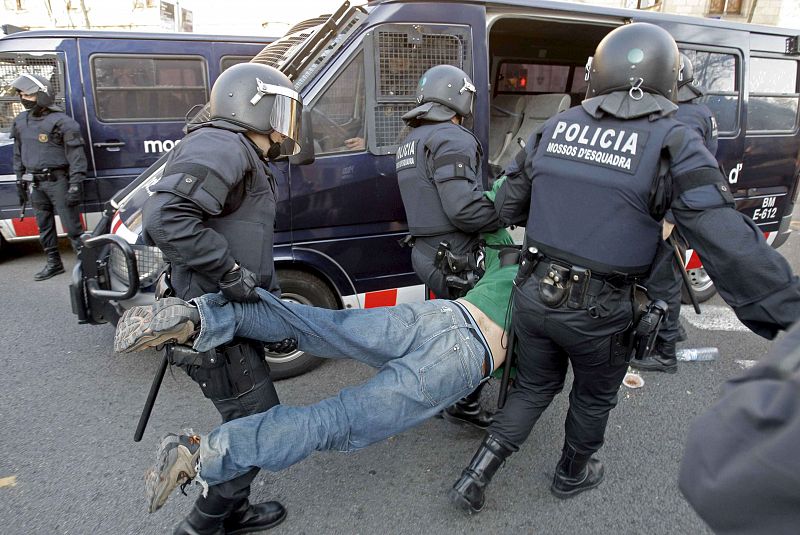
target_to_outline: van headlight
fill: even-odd
[[[165,265],[163,254],[157,247],[142,245],[132,245],[136,259],[140,282],[141,287],[147,287],[153,284]],[[112,273],[117,277],[123,280],[127,280],[128,276],[128,270],[126,261],[124,255],[118,247],[111,247],[110,264]]]

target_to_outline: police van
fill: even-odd
[[[650,22],[667,29],[694,63],[696,79],[709,91],[704,100],[716,115],[719,131],[718,158],[725,169],[739,209],[755,221],[775,248],[786,240],[797,191],[798,172],[799,32],[723,21],[540,0],[418,2],[411,0],[378,0],[356,8],[346,3],[331,16],[308,21],[268,46],[253,60],[282,69],[294,82],[304,101],[302,152],[275,165],[279,194],[274,258],[285,299],[332,308],[367,308],[425,299],[425,290],[412,270],[409,251],[398,244],[408,231],[395,173],[395,153],[406,132],[401,116],[415,106],[415,92],[420,75],[435,64],[453,64],[469,73],[478,89],[472,117],[467,123],[484,146],[483,178],[486,186],[510,162],[522,142],[548,118],[582,101],[586,88],[586,62],[601,39],[614,28],[632,22]],[[73,307],[82,323],[113,322],[123,308],[152,298],[146,294],[163,261],[158,250],[141,244],[141,209],[148,185],[159,179],[158,163],[106,205],[107,223],[98,227],[72,283]],[[298,353],[269,356],[276,378],[301,373],[317,363],[313,356]],[[698,263],[688,265],[702,299],[713,293],[713,286]]]
[[[89,167],[84,189],[83,220],[87,228],[95,228],[105,202],[180,141],[187,112],[194,106],[206,104],[212,82],[223,70],[234,64],[248,61],[275,39],[263,37],[212,36],[176,33],[166,34],[57,30],[16,32],[0,39],[0,243],[36,239],[38,232],[32,208],[27,206],[28,217],[21,221],[12,162],[13,144],[9,134],[14,118],[23,108],[10,84],[22,73],[38,74],[48,79],[56,90],[56,103],[80,124]],[[58,232],[64,232],[59,220]]]

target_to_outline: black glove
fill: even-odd
[[[29,199],[28,188],[28,183],[22,180],[17,180],[16,184],[18,197],[20,206],[27,203]]]
[[[258,286],[258,278],[255,273],[237,264],[234,267],[223,275],[219,282],[220,291],[228,300],[238,302],[256,302],[260,300],[256,290]]]
[[[273,353],[286,354],[295,351],[297,348],[297,340],[293,338],[287,338],[277,342],[266,342],[264,346],[267,352]]]
[[[80,184],[74,183],[76,184],[70,184],[68,189],[66,198],[68,206],[75,206],[80,204],[82,200],[82,193]]]

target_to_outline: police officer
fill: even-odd
[[[83,232],[78,207],[82,199],[82,186],[87,167],[87,162],[83,147],[83,141],[78,123],[54,104],[54,91],[50,82],[41,76],[24,73],[13,82],[12,86],[19,94],[21,102],[25,109],[15,118],[11,131],[14,142],[13,165],[17,180],[17,187],[20,204],[24,206],[28,199],[28,184],[32,182],[30,197],[35,212],[40,234],[40,241],[47,255],[47,261],[44,268],[33,277],[37,282],[65,272],[58,249],[55,213],[59,215],[76,254],[80,249],[79,235]]]
[[[472,132],[460,125],[472,113],[473,99],[476,90],[470,78],[463,70],[451,65],[439,65],[427,70],[420,79],[417,91],[417,106],[401,117],[412,129],[396,153],[396,171],[410,231],[413,238],[412,263],[417,275],[437,297],[455,299],[464,295],[481,276],[479,232],[492,232],[501,226],[493,204],[484,196],[481,179],[482,151],[479,142]],[[489,414],[480,407],[481,386],[474,392],[446,410],[444,417],[486,429],[491,420]]]
[[[184,300],[220,290],[229,301],[257,301],[256,287],[261,287],[280,295],[273,263],[273,229],[276,211],[276,182],[266,162],[280,156],[282,145],[291,145],[297,153],[301,99],[286,76],[272,67],[247,62],[226,70],[213,85],[209,104],[210,118],[204,123],[192,125],[187,136],[170,153],[161,179],[149,189],[154,193],[144,206],[144,226],[146,239],[160,248],[170,263],[172,292]],[[227,421],[264,411],[279,403],[266,363],[263,344],[238,339],[212,352],[201,355],[175,347],[172,363],[182,366]],[[270,528],[282,521],[287,512],[277,501],[253,505],[248,500],[250,485],[258,471],[254,470],[232,481],[210,487],[207,497],[199,497],[190,513],[176,528],[176,534],[243,533]]]
[[[674,232],[672,240],[663,240],[660,244],[650,277],[645,284],[649,295],[654,299],[660,299],[666,302],[669,308],[663,324],[658,334],[655,349],[650,356],[640,359],[634,359],[630,362],[631,367],[647,371],[677,372],[676,343],[683,339],[679,321],[681,302],[681,283],[680,266],[676,263],[673,242],[683,242],[678,232]],[[696,101],[706,93],[695,81],[693,64],[685,54],[681,54],[681,68],[679,73],[677,98],[679,105],[674,117],[694,130],[700,137],[711,154],[716,156],[717,146],[717,123],[710,109],[705,104]],[[670,211],[665,218],[665,234],[672,232],[674,222]]]
[[[647,23],[633,23],[613,30],[600,42],[589,68],[588,98],[583,103],[548,120],[520,154],[520,171],[509,176],[498,192],[497,205],[503,222],[526,223],[527,250],[517,278],[513,314],[519,354],[516,382],[503,409],[498,412],[481,446],[450,492],[451,501],[468,512],[479,512],[484,504],[486,486],[507,457],[524,443],[537,420],[563,386],[569,363],[574,376],[565,426],[565,440],[550,490],[557,497],[566,498],[599,485],[603,478],[603,465],[592,455],[602,446],[609,412],[615,405],[629,356],[627,341],[633,322],[633,283],[647,274],[661,239],[661,220],[670,206],[677,225],[703,259],[722,296],[732,307],[741,321],[757,333],[770,339],[800,316],[800,287],[785,259],[768,245],[753,222],[735,210],[732,196],[714,158],[691,129],[672,117],[680,57],[674,40],[665,30]],[[662,150],[667,173],[659,173]]]

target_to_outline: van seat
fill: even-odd
[[[489,148],[488,157],[490,164],[494,164],[514,138],[522,122],[525,103],[522,95],[512,94],[499,94],[492,100],[490,115]]]
[[[551,117],[569,108],[571,100],[569,94],[549,94],[529,95],[525,97],[525,107],[523,113],[523,121],[513,141],[507,145],[504,151],[496,161],[502,169],[507,168],[523,145],[519,142],[527,143],[532,134]]]

